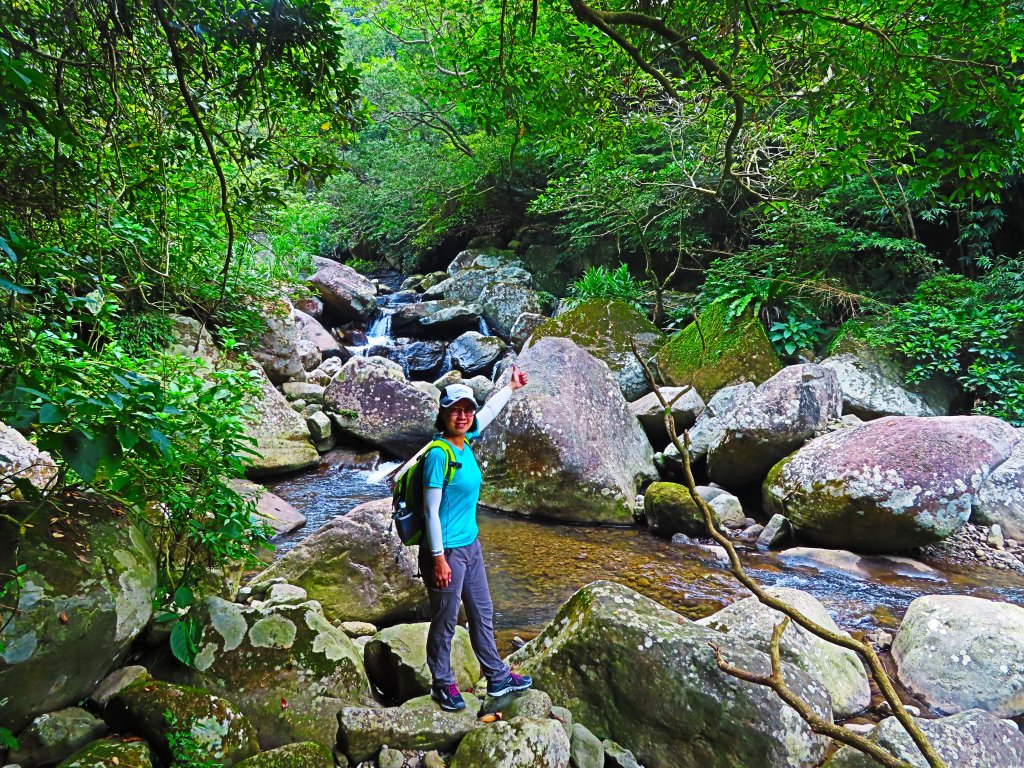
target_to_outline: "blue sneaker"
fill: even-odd
[[[431,697],[438,702],[441,708],[446,711],[459,711],[466,708],[466,704],[460,692],[457,684],[453,683],[451,684],[443,684],[431,686]]]
[[[533,682],[532,677],[509,672],[507,676],[501,679],[487,682],[487,695],[494,697],[498,697],[506,694],[510,692],[516,692],[525,690],[531,687]]]

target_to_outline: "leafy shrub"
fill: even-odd
[[[166,736],[171,755],[171,761],[170,768],[221,768],[222,764],[211,755],[213,744],[205,744],[196,735],[190,724],[180,722],[174,713],[168,709],[163,714],[164,719],[169,728]]]
[[[566,301],[566,306],[570,308],[590,299],[599,299],[620,300],[630,305],[639,311],[644,311],[643,302],[647,295],[647,287],[644,282],[635,280],[629,272],[628,265],[622,263],[616,270],[612,271],[603,266],[590,267],[570,288],[570,296]]]
[[[912,362],[907,377],[910,382],[923,381],[936,374],[953,376],[975,400],[975,411],[1001,417],[1017,425],[1024,425],[1024,367],[1021,363],[1021,333],[1024,328],[1024,298],[1004,298],[984,284],[958,275],[941,274],[922,282],[911,299],[891,309],[883,323],[864,329],[865,338],[871,345],[896,349]]]
[[[768,332],[768,337],[772,342],[780,356],[793,358],[799,350],[815,350],[824,333],[824,329],[820,321],[812,317],[799,317],[789,313],[783,320],[773,323]]]

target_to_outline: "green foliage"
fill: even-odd
[[[10,730],[0,726],[0,750],[8,750],[15,751],[20,747],[19,742]]]
[[[190,724],[180,722],[171,710],[166,710],[163,715],[166,723],[169,727],[166,737],[171,754],[171,761],[170,768],[221,768],[223,764],[215,759],[212,755],[208,745],[204,744],[194,733]]]
[[[125,353],[136,358],[150,354],[155,350],[163,349],[170,345],[174,338],[172,332],[174,321],[169,315],[158,312],[147,312],[120,317],[113,323],[112,334]]]
[[[358,272],[362,274],[368,274],[380,269],[381,265],[377,262],[365,259],[357,258],[351,258],[345,261],[345,264]]]
[[[975,411],[1000,417],[1018,425],[1024,424],[1024,366],[1021,362],[1021,341],[1024,328],[1024,297],[1008,298],[984,283],[976,282],[958,275],[940,274],[922,283],[910,300],[891,309],[883,323],[865,329],[865,337],[872,345],[895,348],[914,363],[908,373],[908,381],[921,381],[937,374],[945,374],[957,379],[967,392],[975,397]]]
[[[782,263],[762,262],[751,256],[740,257],[716,260],[709,269],[699,297],[700,304],[703,308],[720,301],[726,308],[725,323],[729,323],[750,309],[767,327],[789,313],[799,312],[810,315],[811,310],[807,302],[807,297],[813,276],[807,273],[793,275]]]
[[[643,302],[647,295],[647,286],[641,281],[636,281],[629,272],[628,265],[622,264],[614,271],[602,266],[590,267],[571,287],[571,297],[565,301],[567,308],[572,308],[587,300],[598,299],[619,300],[642,312],[644,311]]]
[[[801,350],[815,350],[824,333],[824,329],[820,321],[812,317],[801,317],[788,313],[783,320],[774,322],[768,332],[768,336],[779,355],[792,358]]]

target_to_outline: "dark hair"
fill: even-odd
[[[434,423],[434,427],[439,433],[444,434],[445,430],[445,424],[444,420],[446,412],[451,406],[446,407],[444,406],[439,406],[438,413]],[[473,428],[477,427],[476,416],[474,413]]]

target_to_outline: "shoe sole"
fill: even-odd
[[[497,691],[487,691],[488,696],[495,697],[499,697],[511,692],[517,692],[529,689],[532,685],[532,683],[518,686],[509,686]]]

